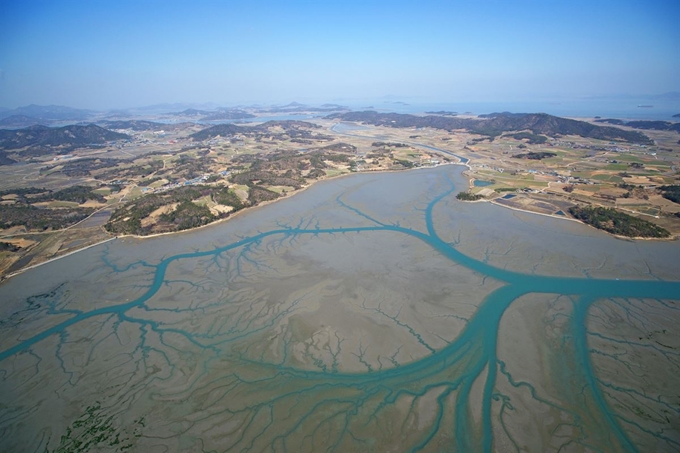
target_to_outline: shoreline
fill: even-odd
[[[247,212],[284,200],[307,190],[319,183],[326,181],[334,180],[355,175],[375,173],[375,174],[392,173],[398,173],[435,168],[446,165],[468,165],[462,163],[453,162],[445,164],[440,164],[436,166],[412,168],[401,170],[371,170],[346,173],[320,179],[311,184],[293,192],[288,192],[284,195],[272,200],[265,201],[257,205],[242,209],[227,217],[196,227],[184,230],[159,233],[141,236],[132,234],[118,235],[114,238],[123,239],[127,238],[140,239],[146,239],[171,235],[191,232],[227,221]]]
[[[556,219],[572,221],[586,226],[593,229],[604,233],[617,239],[632,241],[657,241],[661,242],[678,240],[678,237],[673,235],[667,238],[631,237],[614,234],[601,229],[596,228],[586,223],[576,219],[564,216],[560,216],[553,214],[549,214],[526,210],[497,203],[495,200],[477,200],[468,203],[488,202],[497,206],[521,212],[549,217]]]
[[[284,195],[272,200],[265,201],[257,205],[242,209],[227,217],[213,221],[207,224],[185,230],[165,232],[142,236],[130,234],[120,235],[116,235],[105,240],[76,249],[62,255],[54,256],[44,261],[26,267],[5,275],[0,275],[0,284],[1,284],[13,277],[26,271],[74,254],[104,243],[119,239],[132,239],[141,240],[193,232],[207,227],[214,226],[232,219],[244,213],[284,200],[297,194],[305,191],[318,183],[364,173],[398,173],[409,171],[419,170],[438,167],[423,167],[400,170],[380,170],[356,172],[352,172],[324,178],[318,180],[311,184],[293,192],[289,192]],[[437,166],[450,165],[467,165],[460,162],[445,163]],[[88,218],[95,214],[97,210],[88,217]],[[86,218],[77,223],[83,222]],[[73,224],[70,228],[78,224]],[[107,234],[109,233],[104,229]]]
[[[6,275],[0,276],[0,284],[13,277],[34,268],[88,249],[95,246],[118,239],[130,239],[141,240],[193,232],[207,227],[214,226],[234,218],[244,213],[252,211],[289,198],[303,192],[319,183],[364,173],[397,173],[435,168],[446,165],[459,165],[471,169],[469,161],[463,162],[459,156],[455,156],[459,162],[442,163],[431,167],[420,167],[401,170],[372,170],[346,173],[320,179],[296,191],[289,192],[273,200],[265,201],[257,205],[242,209],[227,217],[196,227],[179,231],[172,231],[141,236],[132,234],[116,235],[108,239],[69,252],[63,255],[59,255],[42,262],[21,269]],[[614,234],[598,229],[579,220],[567,217],[537,212],[505,205],[489,200],[482,199],[467,203],[487,202],[499,207],[505,208],[524,213],[544,216],[556,219],[577,222],[618,239],[630,241],[674,241],[679,239],[676,235],[666,238],[627,237]],[[106,206],[99,209],[78,223],[81,223],[100,211],[111,206]],[[474,178],[468,179],[468,191],[473,184]]]
[[[69,256],[99,245],[116,240],[118,237],[113,237],[108,239],[91,244],[82,248],[76,249],[62,255],[59,255],[42,262],[34,264],[18,270],[9,274],[0,276],[0,284],[5,282],[7,280],[28,270],[36,268],[43,265]]]

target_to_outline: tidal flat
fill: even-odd
[[[572,221],[514,211],[487,203],[463,203],[454,194],[468,186],[460,166],[448,165],[399,173],[361,174],[320,182],[302,193],[200,230],[146,239],[120,238],[49,263],[13,277],[0,286],[0,451],[291,451],[671,451],[680,449],[680,335],[680,246],[679,242],[623,241]]]

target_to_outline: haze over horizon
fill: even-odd
[[[444,101],[511,101],[517,99],[552,99],[597,96],[652,94],[680,91],[680,28],[676,26],[680,5],[677,1],[520,2],[314,2],[296,0],[285,3],[266,1],[255,4],[201,1],[194,4],[174,2],[4,2],[0,10],[0,107],[12,108],[29,104],[54,104],[99,110],[178,102],[232,105],[241,103],[344,102],[377,99]]]

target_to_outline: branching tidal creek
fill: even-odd
[[[620,241],[580,224],[456,200],[455,193],[465,183],[459,166],[445,166],[396,174],[359,175],[324,182],[296,196],[201,230],[151,239],[122,238],[30,270],[3,283],[0,334],[0,451],[87,451],[92,450],[317,452],[322,451],[680,451],[680,341],[677,328],[680,291],[678,243]]]

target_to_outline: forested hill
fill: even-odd
[[[652,120],[645,120],[625,121],[618,119],[598,119],[594,122],[602,123],[606,123],[630,127],[638,129],[659,130],[668,130],[680,133],[680,122],[676,122]]]
[[[129,129],[135,131],[158,131],[164,129],[170,128],[173,126],[160,123],[143,120],[118,120],[114,121],[108,120],[110,121],[103,121],[99,123],[104,127],[110,129]]]
[[[83,126],[79,125],[72,125],[56,128],[37,125],[22,129],[12,130],[0,130],[0,149],[20,149],[28,146],[33,147],[81,147],[93,144],[103,144],[110,141],[129,139],[128,135],[111,131],[92,124]]]
[[[593,125],[587,122],[563,118],[541,113],[494,113],[486,115],[482,115],[478,118],[464,118],[437,116],[433,115],[420,116],[392,113],[380,113],[372,111],[331,114],[327,117],[376,125],[395,127],[428,127],[450,131],[458,129],[464,129],[474,133],[495,137],[505,132],[529,130],[535,134],[542,134],[551,136],[576,135],[588,138],[623,141],[634,143],[647,144],[653,143],[645,134],[635,131],[628,131],[614,127]]]
[[[230,123],[228,124],[221,124],[210,127],[203,130],[190,135],[191,138],[195,140],[205,140],[219,136],[223,137],[235,135],[250,131],[252,128],[245,129],[244,127],[238,126]]]
[[[230,123],[216,125],[190,135],[193,140],[205,140],[219,136],[224,137],[236,135],[266,135],[281,138],[286,135],[292,138],[311,138],[323,140],[330,138],[319,134],[312,134],[311,130],[320,129],[320,126],[308,122],[292,120],[285,120],[283,121],[270,121],[254,126],[238,126]]]

